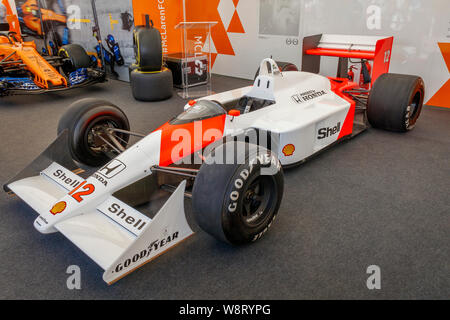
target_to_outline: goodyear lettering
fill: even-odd
[[[178,238],[180,232],[176,231],[170,236],[154,241],[149,244],[147,248],[139,252],[128,258],[122,262],[116,265],[115,272],[119,272],[128,267],[133,263],[135,263],[141,260],[150,256],[150,254],[155,252],[166,246],[171,242]]]
[[[272,221],[268,224],[266,228],[264,228],[264,230],[257,234],[252,238],[252,242],[253,242],[261,238],[269,229],[274,221],[276,217],[276,214],[275,214],[272,219]]]
[[[277,161],[276,157],[267,153],[263,153],[253,158],[249,162],[249,169],[243,169],[239,174],[233,184],[235,189],[229,194],[229,198],[231,202],[228,206],[228,210],[231,214],[236,211],[238,202],[240,197],[240,189],[244,186],[245,182],[250,175],[253,171],[255,165],[259,163],[262,166],[272,165],[276,167],[278,172],[281,168],[281,164]]]

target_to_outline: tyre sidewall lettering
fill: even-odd
[[[424,92],[419,88],[424,85],[422,81],[418,81],[414,89],[409,101],[408,105],[406,106],[404,118],[405,128],[408,131],[412,130],[415,126],[417,120],[420,115],[422,107],[423,102]],[[420,93],[420,97],[419,102],[415,109],[413,113],[411,111],[411,107],[414,98],[417,93]]]
[[[232,188],[228,194],[228,198],[227,201],[232,201],[228,206],[228,213],[234,213],[238,207],[240,199],[241,192],[240,191],[245,185],[245,183],[254,171],[256,166],[258,171],[262,166],[276,163],[278,167],[276,168],[278,173],[281,167],[281,166],[275,156],[270,153],[265,153],[253,157],[249,162],[249,168],[245,168],[240,170],[233,183]]]
[[[410,118],[411,114],[411,106],[410,104],[406,107],[406,111],[404,116],[405,122],[405,126],[406,130],[410,130],[411,128]]]
[[[251,182],[255,176],[259,176],[262,167],[275,163],[279,164],[279,161],[274,155],[269,152],[263,153],[265,154],[253,155],[246,165],[241,166],[233,178],[233,179],[225,198],[225,218],[226,224],[230,223],[240,230],[240,234],[248,234],[248,241],[255,241],[261,238],[268,230],[272,224],[276,213],[271,217],[269,219],[265,226],[260,226],[253,228],[243,225],[239,211],[242,210],[243,204],[243,195]],[[282,165],[278,165],[278,170],[276,174],[279,174]]]

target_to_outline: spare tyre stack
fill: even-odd
[[[130,70],[130,81],[133,95],[136,100],[145,101],[158,101],[167,99],[172,96],[173,84],[172,72],[167,68],[163,66],[163,62],[161,36],[159,31],[151,26],[147,20],[146,26],[139,26],[134,29],[133,34],[133,40],[136,59],[136,62]]]

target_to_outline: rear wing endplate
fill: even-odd
[[[317,34],[319,35],[308,36],[303,39],[303,48],[302,71],[316,73],[320,73],[320,60],[321,56],[337,57],[340,59],[337,77],[344,78],[347,71],[348,59],[365,59],[373,62],[372,85],[381,74],[389,72],[389,68],[393,42],[393,37],[373,36],[341,35],[329,34]]]

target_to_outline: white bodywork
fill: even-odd
[[[252,112],[246,113],[236,117],[227,116],[225,127],[225,135],[234,135],[248,128],[255,128],[279,134],[279,146],[278,155],[280,162],[284,165],[294,164],[312,155],[327,146],[337,141],[339,132],[320,139],[318,133],[321,128],[335,128],[339,123],[341,129],[351,106],[349,102],[342,98],[331,90],[330,80],[323,76],[304,72],[286,72],[280,73],[275,63],[270,59],[266,59],[261,63],[260,74],[255,80],[254,85],[206,97],[202,99],[216,100],[225,105],[244,96],[254,97],[267,100],[275,100],[274,104]],[[290,144],[295,145],[295,152],[287,157],[283,152],[283,147]],[[302,99],[308,92],[315,93],[326,93],[306,101]],[[271,74],[266,67],[266,62],[273,64]],[[301,101],[296,103],[298,97]]]
[[[42,233],[61,232],[106,271],[102,278],[109,283],[113,283],[123,276],[149,261],[193,234],[186,220],[184,210],[184,193],[186,181],[182,182],[152,220],[111,195],[115,192],[144,177],[151,174],[150,167],[159,163],[159,152],[154,152],[160,148],[161,131],[154,131],[85,180],[55,162],[41,172],[40,176],[34,176],[13,182],[7,186],[18,196],[39,213],[34,223],[35,228]],[[94,192],[81,197],[81,202],[77,201],[71,191],[78,187],[77,191],[87,191],[81,188],[92,185]],[[64,210],[56,214],[51,212],[55,204],[62,202],[66,204]],[[106,181],[106,185],[101,180]]]
[[[106,271],[103,276],[105,282],[112,283],[193,234],[186,220],[183,205],[185,181],[183,181],[158,213],[151,219],[114,197],[114,193],[151,174],[151,166],[159,165],[162,134],[160,129],[149,134],[85,180],[55,162],[41,171],[40,175],[17,180],[9,184],[8,188],[21,198],[39,214],[34,223],[35,228],[42,233],[61,232]],[[273,104],[256,111],[233,117],[226,115],[223,135],[236,135],[248,128],[256,128],[278,134],[279,145],[278,156],[283,165],[293,164],[306,158],[337,140],[339,130],[319,140],[318,133],[321,128],[342,127],[350,108],[350,103],[331,91],[330,81],[322,76],[300,72],[287,72],[281,73],[273,60],[267,59],[261,63],[260,74],[255,81],[255,85],[210,96],[202,99],[217,100],[225,105],[235,101],[244,96],[273,101]],[[288,155],[284,153],[283,147],[293,145]]]

